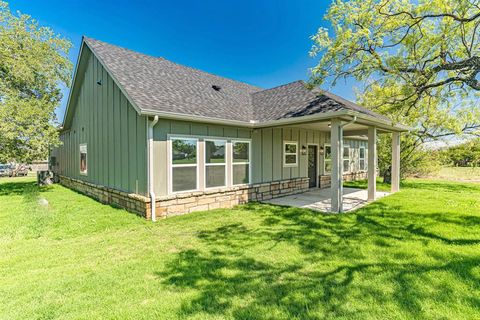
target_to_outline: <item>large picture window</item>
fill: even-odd
[[[344,146],[343,149],[343,172],[346,173],[350,172],[350,162],[351,164],[350,157],[350,147],[348,146]]]
[[[225,151],[226,147],[226,141],[218,140],[205,140],[205,187],[208,188],[218,187],[222,187],[226,185],[226,155]]]
[[[87,144],[81,144],[79,145],[80,157],[80,174],[85,175],[87,175],[88,171],[87,154]]]
[[[246,184],[250,183],[250,142],[240,141],[233,141],[232,144],[232,181],[233,185]]]
[[[365,147],[360,147],[359,150],[359,170],[364,171],[366,170],[366,151]]]
[[[325,145],[324,148],[324,174],[326,174],[331,173],[332,167],[332,157],[331,146],[329,145]]]
[[[284,166],[297,166],[297,161],[298,153],[297,142],[284,142]]]
[[[172,166],[171,183],[172,191],[176,192],[193,190],[197,190],[197,165],[198,167],[197,158],[197,140],[192,138],[173,138],[171,141],[171,168]]]

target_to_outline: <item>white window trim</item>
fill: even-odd
[[[250,140],[233,140],[232,138],[231,143],[231,185],[234,186],[242,186],[251,184],[252,178],[252,173],[251,158],[252,156],[251,151],[252,145]],[[248,183],[234,184],[233,179],[233,166],[236,165],[244,165],[248,164]],[[248,162],[234,162],[233,151],[234,153],[234,148],[233,148],[235,143],[248,143]]]
[[[344,169],[344,163],[347,159],[348,161],[348,170],[344,170],[343,169],[343,173],[350,173],[352,172],[351,167],[352,161],[350,151],[351,153],[351,150],[350,145],[345,145],[344,143],[342,153],[342,168]],[[344,153],[345,148],[348,148],[348,158],[345,158]]]
[[[326,150],[328,146],[330,149],[330,154],[331,152],[331,145],[326,143],[324,145],[323,162],[324,164],[323,169],[323,173],[324,175],[329,174],[331,174],[331,171],[327,171],[326,169],[326,165],[327,161],[331,163],[332,163],[332,159],[331,158],[329,159],[326,158],[327,152]]]
[[[199,139],[195,137],[180,135],[182,136],[169,136],[167,142],[168,164],[169,168],[168,177],[168,194],[177,194],[195,191],[199,191],[199,172],[200,174],[199,167]],[[173,164],[172,153],[173,149],[172,148],[172,140],[196,140],[196,164]],[[196,165],[196,189],[176,191],[173,191],[173,167],[192,167]]]
[[[361,172],[365,172],[367,167],[366,159],[367,157],[366,150],[365,146],[360,146],[359,149],[359,171]],[[365,150],[364,151],[364,156],[365,157],[361,158],[361,149]],[[361,163],[362,159],[364,162],[364,167],[362,170],[361,166]]]
[[[79,174],[84,176],[88,176],[88,147],[87,143],[81,143],[83,144],[79,144]],[[81,151],[82,147],[85,147],[86,149],[86,170],[84,171],[81,170]]]
[[[298,142],[296,141],[284,141],[283,144],[283,166],[286,167],[297,167],[298,165]],[[287,153],[285,152],[285,148],[287,144],[294,144],[296,147],[296,152],[294,153]],[[287,164],[286,161],[286,156],[289,155],[295,155],[295,163],[291,163]]]
[[[204,189],[207,190],[214,189],[223,188],[227,187],[227,146],[228,142],[225,138],[224,140],[220,139],[205,138],[204,140],[203,138],[204,145],[203,149],[204,169]],[[215,142],[224,142],[225,147],[224,162],[225,163],[207,163],[206,160],[206,142],[208,141]],[[224,166],[225,168],[225,175],[224,184],[220,186],[208,187],[207,186],[207,175],[206,171],[208,166]],[[198,158],[197,161],[198,163]]]

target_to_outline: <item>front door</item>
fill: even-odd
[[[317,187],[317,173],[318,153],[317,146],[315,145],[309,145],[308,148],[308,167],[309,187],[312,188]]]

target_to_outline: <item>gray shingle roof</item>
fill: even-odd
[[[344,110],[350,110],[362,113],[388,121],[388,118],[340,97],[326,91],[317,88],[309,89],[304,81],[300,80],[270,89],[257,92],[253,94],[254,116],[260,122],[291,118],[315,114],[339,111]]]
[[[387,118],[330,93],[317,89],[308,89],[303,81],[297,81],[270,89],[265,90],[261,88],[215,75],[171,62],[163,58],[159,58],[146,55],[100,41],[84,37],[85,41],[97,57],[109,71],[137,107],[144,111],[151,111],[168,112],[228,120],[261,122],[343,110],[352,110],[382,119]],[[218,86],[220,90],[215,90],[212,86]]]

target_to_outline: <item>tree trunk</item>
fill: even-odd
[[[386,183],[390,184],[391,182],[391,167],[387,167],[389,168],[387,169],[383,172],[383,182]]]

